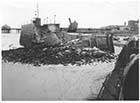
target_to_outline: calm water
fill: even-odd
[[[20,33],[15,32],[17,31],[13,31],[10,33],[3,33],[1,34],[2,46],[2,50],[6,50],[18,48],[19,47],[23,47],[19,44],[20,34]]]

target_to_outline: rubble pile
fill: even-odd
[[[88,64],[99,61],[106,62],[111,62],[115,57],[114,55],[109,53],[109,52],[102,51],[96,48],[85,49],[73,47],[71,46],[52,46],[47,47],[47,46],[43,44],[41,45],[36,45],[31,48],[20,48],[11,50],[3,51],[2,52],[2,57],[3,61],[8,62],[14,62],[14,63],[18,62],[26,64],[33,64],[35,66],[45,65],[54,64],[61,64],[66,65],[70,64],[75,65],[73,64],[79,65]]]

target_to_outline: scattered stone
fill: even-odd
[[[54,64],[61,64],[65,65],[65,66],[69,64],[73,65],[77,65],[79,66],[85,64],[89,64],[98,61],[106,62],[110,62],[113,59],[115,59],[115,57],[114,55],[109,53],[109,52],[102,51],[98,49],[84,49],[68,46],[58,46],[48,47],[42,44],[43,45],[36,45],[31,48],[19,48],[11,50],[2,51],[2,60],[8,62],[6,61],[15,63],[18,62],[26,64],[33,64],[35,66],[45,65]]]

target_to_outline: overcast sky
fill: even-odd
[[[95,2],[94,0],[86,0],[79,1],[70,0],[68,1],[64,0],[58,1],[51,0],[53,1],[31,0],[27,1],[27,0],[18,1],[8,0],[7,1],[3,0],[1,4],[1,14],[2,24],[7,24],[11,26],[12,27],[21,27],[22,24],[29,23],[31,19],[35,17],[35,11],[37,3],[38,1],[39,6],[40,16],[42,20],[42,24],[43,23],[43,19],[47,17],[49,18],[49,22],[53,22],[54,18],[53,20],[54,15],[56,15],[56,21],[58,24],[59,22],[61,27],[68,27],[69,23],[68,18],[70,17],[72,21],[76,20],[79,24],[78,26],[81,27],[85,27],[89,28],[91,27],[95,28],[104,26],[109,25],[123,25],[125,21],[132,20],[137,20],[139,16],[138,11],[139,13],[139,7],[138,0],[120,0],[117,2],[111,2],[111,0],[102,0],[104,1],[99,0],[99,2]]]

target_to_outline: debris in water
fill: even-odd
[[[20,48],[12,50],[2,51],[2,59],[5,61],[12,62],[16,63],[17,62],[28,64],[32,64],[36,66],[44,65],[53,64],[61,64],[66,65],[70,64],[74,65],[75,64],[80,66],[80,65],[93,63],[94,62],[96,61],[109,62],[116,57],[112,54],[112,55],[108,52],[102,51],[98,49],[85,49],[68,46],[54,46],[52,47],[48,46],[48,47],[43,44],[39,45],[36,45],[31,48]]]

